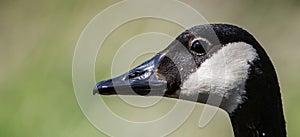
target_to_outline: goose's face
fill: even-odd
[[[233,112],[237,108],[239,104],[243,103],[244,95],[246,92],[245,85],[248,78],[250,68],[253,61],[259,59],[255,48],[251,45],[241,41],[224,42],[220,37],[220,43],[216,35],[215,39],[205,34],[201,27],[195,27],[184,32],[180,35],[165,49],[152,58],[126,73],[115,78],[99,82],[95,85],[94,93],[98,93],[104,95],[116,94],[127,95],[159,95],[206,103],[218,106],[224,109],[229,113]]]

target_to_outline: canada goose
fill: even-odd
[[[207,103],[208,96],[222,99],[220,104],[213,102],[208,102],[208,104],[214,105],[223,109],[229,114],[233,128],[236,137],[262,137],[266,136],[273,137],[285,137],[286,133],[279,85],[274,67],[265,51],[252,35],[245,30],[236,26],[225,24],[208,24],[193,27],[183,32],[165,49],[157,54],[152,58],[126,73],[115,78],[103,81],[97,83],[94,89],[94,94],[98,93],[102,95],[120,94],[127,95],[162,95],[166,97],[178,98],[186,100],[195,101],[203,103]]]

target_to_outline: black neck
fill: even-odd
[[[283,114],[280,90],[275,71],[267,55],[266,57],[261,57],[261,59],[254,62],[251,69],[250,75],[247,81],[246,88],[247,93],[246,94],[247,98],[244,103],[240,105],[238,109],[230,116],[234,131],[235,137],[286,137],[285,123]],[[265,52],[262,50],[257,50],[260,52]]]
[[[236,137],[286,137],[285,123],[284,118],[281,99],[280,90],[276,73],[274,68],[266,52],[250,33],[238,27],[224,24],[215,24],[211,25],[218,37],[221,43],[223,44],[242,41],[247,43],[253,46],[257,51],[259,58],[251,64],[251,66],[248,79],[246,83],[246,99],[230,116],[234,131]]]

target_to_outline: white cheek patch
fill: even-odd
[[[248,77],[250,66],[249,61],[250,63],[259,58],[255,49],[250,45],[246,43],[242,42],[237,42],[235,43],[230,43],[226,45],[220,49],[215,53],[210,58],[203,62],[196,72],[192,73],[187,80],[182,83],[180,94],[180,98],[184,98],[187,99],[195,97],[193,96],[209,95],[209,97],[215,97],[222,98],[222,102],[220,102],[219,107],[225,109],[228,113],[232,113],[238,106],[239,104],[243,103],[243,95],[246,93],[245,88],[245,84]]]

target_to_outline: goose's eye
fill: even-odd
[[[206,52],[200,41],[201,40],[197,40],[193,41],[191,46],[191,50],[195,52],[199,55],[204,55]]]

